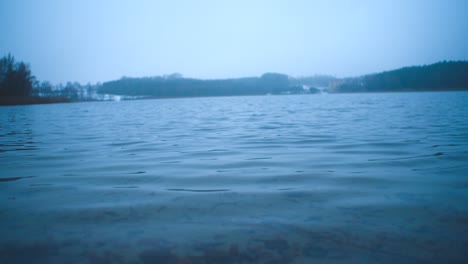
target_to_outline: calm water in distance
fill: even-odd
[[[403,93],[228,97],[79,103],[6,107],[0,109],[0,262],[5,263],[109,263],[300,263],[420,263],[463,262],[467,258],[468,235],[468,92],[446,92],[442,93]]]

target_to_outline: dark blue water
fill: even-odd
[[[421,263],[464,262],[468,246],[468,92],[448,92],[444,93],[416,93],[230,97],[83,103],[5,107],[0,107],[0,263],[312,263]]]

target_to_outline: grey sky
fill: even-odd
[[[54,83],[70,81],[89,82],[105,81],[126,76],[151,76],[180,72],[185,76],[203,78],[215,78],[249,76],[257,76],[265,72],[280,72],[295,76],[319,74],[330,74],[340,77],[358,75],[412,65],[427,64],[443,60],[468,60],[468,1],[460,0],[282,0],[243,0],[221,1],[196,0],[157,1],[77,0],[73,1],[57,0],[22,0],[8,1],[0,1],[0,56],[10,52],[18,59],[30,63],[33,72],[39,80],[48,80]]]

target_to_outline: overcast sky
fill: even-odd
[[[11,1],[0,1],[0,57],[10,52],[18,59],[29,63],[34,74],[41,81],[48,80],[54,83],[70,81],[89,82],[107,81],[125,76],[134,77],[160,75],[178,72],[188,77],[211,78],[258,76],[265,72],[280,72],[295,76],[319,74],[329,74],[339,77],[359,75],[412,65],[428,64],[443,60],[468,60],[468,1],[460,0],[273,0],[186,0],[148,1],[126,0],[70,0],[15,0]]]

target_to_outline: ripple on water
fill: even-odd
[[[468,242],[466,223],[468,213],[467,174],[467,93],[408,93],[388,94],[272,96],[151,100],[35,106],[1,107],[0,114],[0,143],[0,263],[64,263],[79,258],[98,263],[152,263],[161,262],[200,263],[249,262],[270,263],[359,262],[382,263],[463,263]],[[437,111],[427,110],[437,105]]]

